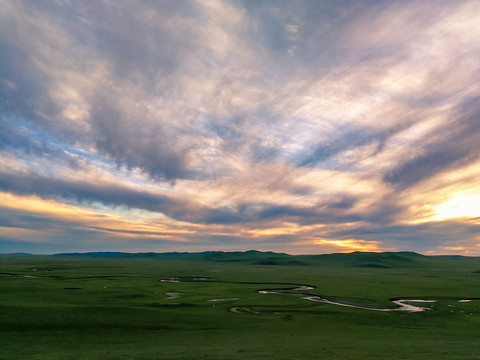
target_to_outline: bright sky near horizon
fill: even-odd
[[[198,1],[40,1],[2,0],[0,10],[0,252],[140,251],[269,250],[297,254],[360,251],[415,251],[425,254],[480,255],[480,2],[463,0],[229,1],[206,0]]]

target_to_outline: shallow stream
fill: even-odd
[[[435,303],[438,300],[430,299],[410,299],[394,298],[389,300],[398,307],[393,308],[387,308],[373,307],[351,302],[341,301],[334,301],[319,295],[301,293],[305,291],[315,290],[315,286],[296,284],[274,283],[258,283],[242,282],[242,284],[275,285],[289,285],[293,288],[271,289],[266,289],[258,290],[257,293],[268,295],[276,295],[298,297],[305,300],[324,303],[333,305],[374,311],[387,312],[397,311],[408,312],[421,312],[432,308],[425,304]],[[219,282],[203,277],[201,278],[172,278],[160,281],[163,282],[185,282],[198,281]],[[230,310],[236,313],[259,313],[256,311],[242,307],[235,307]],[[220,298],[216,299],[209,299],[208,302],[227,302],[241,300],[238,298]],[[166,293],[169,297],[166,299],[174,299],[186,295],[182,293]],[[478,301],[479,299],[457,299],[458,302]]]

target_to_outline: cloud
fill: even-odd
[[[418,224],[408,224],[378,227],[361,226],[351,230],[342,230],[333,232],[330,236],[336,236],[340,238],[348,237],[354,234],[359,237],[368,238],[369,240],[381,242],[383,245],[402,250],[407,250],[415,247],[419,252],[426,253],[429,251],[441,252],[443,248],[452,244],[452,239],[455,239],[455,243],[475,253],[475,245],[478,240],[478,234],[480,226],[476,220],[458,221],[446,220],[448,221],[433,222]]]
[[[185,170],[185,163],[186,149],[182,150],[175,147],[175,140],[162,126],[146,114],[133,112],[121,107],[116,103],[110,103],[110,98],[97,95],[97,99],[91,105],[91,115],[94,120],[93,126],[96,134],[96,146],[100,154],[104,155],[117,162],[119,166],[124,165],[128,168],[137,168],[145,169],[150,176],[155,179],[165,179],[169,180],[183,177]]]
[[[469,233],[478,231],[474,222],[436,214],[443,204],[452,204],[466,194],[474,198],[479,191],[474,178],[478,162],[480,74],[477,64],[480,48],[477,38],[480,28],[475,15],[480,9],[477,1],[406,2],[368,1],[333,3],[329,1],[209,1],[196,2],[100,1],[93,3],[44,3],[32,1],[5,2],[0,5],[0,43],[3,53],[0,65],[0,165],[0,188],[23,198],[32,196],[80,207],[100,208],[111,213],[141,211],[197,234],[181,236],[192,248],[248,246],[265,247],[316,249],[403,248],[404,244],[422,250],[448,249],[447,238],[469,250],[477,240],[472,234],[461,241],[450,231],[437,244],[432,239],[444,230],[438,220]],[[115,236],[133,239],[146,246],[155,246],[152,237],[162,235],[137,223],[139,230],[99,225],[77,228],[78,234],[114,242]],[[42,230],[36,218],[24,216],[8,242]],[[405,240],[409,232],[416,235],[419,243]]]
[[[174,217],[179,216],[188,216],[189,211],[189,206],[187,202],[179,202],[167,195],[157,194],[130,188],[122,184],[110,182],[89,182],[88,180],[55,178],[33,173],[28,174],[22,173],[3,173],[0,182],[0,187],[2,190],[22,195],[37,195],[46,198],[55,198],[59,200],[63,199],[76,201],[82,203],[89,203],[96,202],[112,206],[125,206],[125,207],[142,209],[168,214]]]
[[[480,131],[478,117],[480,114],[480,102],[478,98],[473,99],[469,99],[451,114],[447,122],[436,128],[426,139],[425,144],[421,144],[415,149],[417,156],[401,164],[390,173],[386,175],[385,180],[403,187],[413,185],[418,182],[429,178],[436,175],[440,172],[461,167],[469,164],[478,160],[480,154],[475,144],[479,143],[480,139]]]
[[[143,239],[159,244],[168,243],[188,242],[188,236],[196,231],[180,228],[167,219],[158,217],[152,218],[148,212],[142,212],[127,210],[107,211],[98,207],[71,205],[49,199],[45,199],[35,196],[12,195],[1,191],[0,196],[2,203],[0,207],[0,227],[2,227],[2,241],[18,241],[26,243],[41,243],[70,248],[83,248],[88,249],[89,245],[109,247],[121,246],[133,248],[138,240]]]

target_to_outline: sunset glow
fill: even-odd
[[[466,217],[467,218],[479,218],[480,223],[480,194],[469,194],[459,193],[457,194],[453,194],[451,198],[446,202],[439,205],[434,208],[436,215],[431,220],[442,220],[449,219]]]

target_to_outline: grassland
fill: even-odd
[[[108,257],[56,256],[0,256],[0,359],[239,359],[456,359],[469,360],[480,359],[480,301],[461,302],[457,300],[480,298],[480,260],[476,258],[433,258],[410,253],[332,255],[296,257],[280,254],[249,252],[245,253],[219,253],[128,256],[114,255]],[[268,295],[257,293],[261,289],[293,288],[295,284],[306,284],[316,288],[303,292],[323,296],[329,299],[375,307],[395,307],[390,298],[415,298],[437,300],[428,311],[414,313],[402,312],[378,312],[309,301],[293,296]],[[239,313],[231,312],[232,308],[245,309]]]

